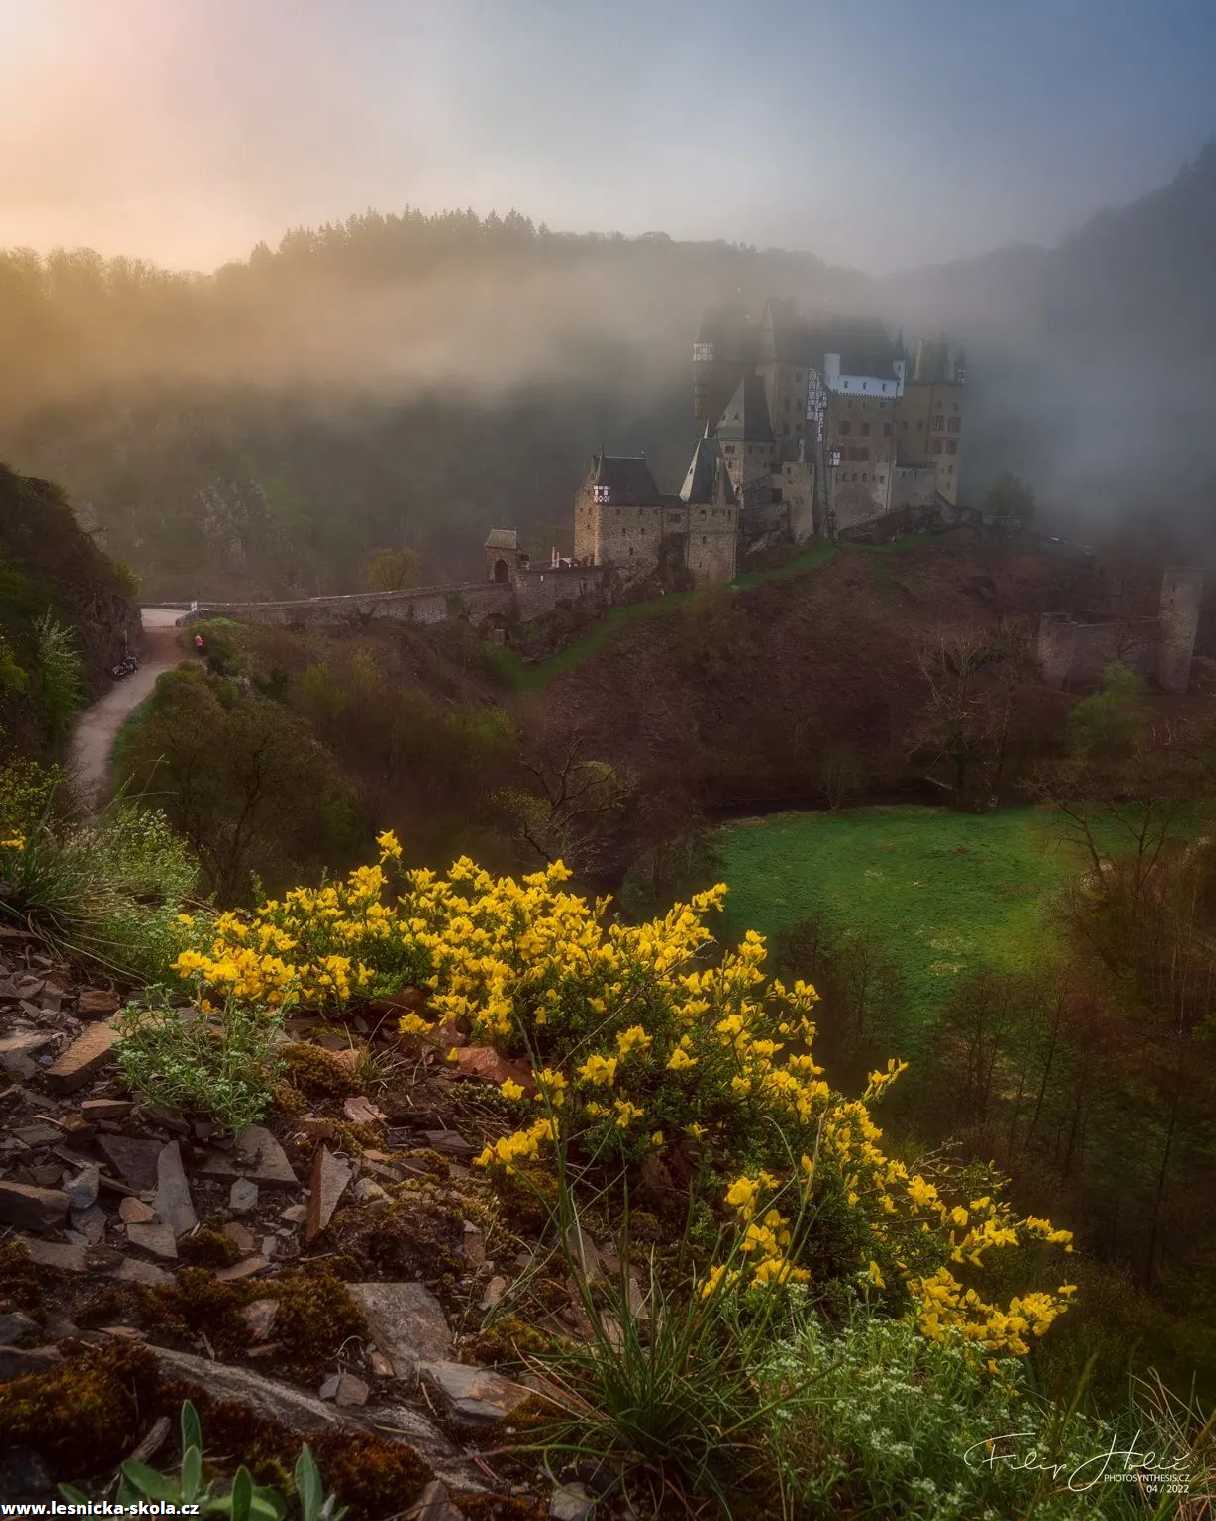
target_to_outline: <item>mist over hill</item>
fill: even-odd
[[[943,326],[967,345],[972,387],[971,485],[979,484],[973,469],[1011,468],[1031,479],[1060,526],[1099,537],[1112,520],[1141,519],[1188,551],[1200,542],[1210,554],[1212,505],[1216,495],[1216,454],[1209,423],[1216,378],[1216,145],[1210,142],[1169,184],[1128,205],[1096,214],[1056,248],[1010,247],[979,258],[908,272],[886,282],[886,304],[910,325]]]
[[[767,295],[788,295],[845,340],[859,326],[881,322],[909,337],[944,329],[968,347],[970,408],[963,497],[977,500],[996,471],[1011,467],[1036,485],[1046,521],[1093,539],[1129,516],[1206,543],[1216,447],[1204,424],[1216,375],[1216,319],[1211,256],[1216,243],[1216,148],[1209,147],[1170,184],[1134,204],[1097,216],[1055,250],[1024,246],[879,281],[804,254],[665,238],[556,234],[519,216],[366,214],[313,230],[299,229],[210,275],[176,274],[90,252],[0,252],[0,341],[18,361],[0,372],[0,456],[16,468],[63,481],[110,552],[135,566],[151,595],[310,593],[359,585],[368,554],[387,543],[415,546],[429,578],[468,574],[489,526],[516,526],[536,549],[567,542],[570,499],[591,450],[646,451],[661,483],[674,489],[695,439],[688,357],[702,308],[736,298],[758,311]]]

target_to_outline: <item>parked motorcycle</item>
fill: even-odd
[[[116,665],[110,668],[110,674],[113,679],[117,680],[132,674],[138,669],[139,663],[138,658],[132,654],[128,654]]]

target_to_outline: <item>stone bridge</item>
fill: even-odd
[[[377,621],[425,624],[461,619],[480,627],[490,623],[501,625],[532,619],[559,606],[607,607],[612,600],[613,580],[607,567],[547,566],[513,566],[507,579],[475,581],[386,592],[370,592],[279,601],[247,602],[199,601],[195,603],[162,603],[155,606],[183,612],[182,623],[215,616],[286,627],[360,628]]]

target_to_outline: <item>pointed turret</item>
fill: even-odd
[[[720,450],[711,425],[707,422],[704,434],[698,442],[679,495],[685,503],[708,503],[713,495],[715,477],[721,460]]]
[[[716,431],[720,442],[772,444],[774,437],[762,377],[753,371],[741,380],[723,412]]]

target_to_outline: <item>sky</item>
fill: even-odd
[[[0,0],[0,246],[89,246],[181,268],[210,269],[285,231],[375,207],[518,209],[556,229],[667,233],[800,249],[874,273],[972,255],[1012,242],[1055,243],[1100,207],[1128,201],[1166,181],[1216,132],[1216,0],[653,0]]]

